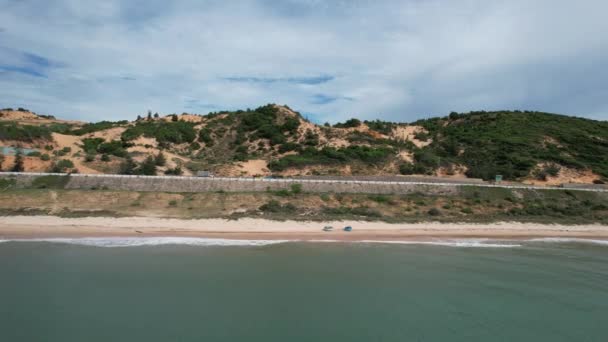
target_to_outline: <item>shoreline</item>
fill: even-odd
[[[246,218],[236,220],[214,219],[200,219],[192,220],[145,217],[127,217],[117,218],[101,217],[65,218],[54,216],[1,216],[0,221],[0,239],[78,238],[115,237],[187,237],[244,240],[309,240],[361,241],[372,240],[397,241],[444,239],[468,239],[485,238],[498,239],[565,238],[608,239],[608,226],[596,224],[586,225],[545,224],[512,222],[500,222],[484,224],[474,223],[441,223],[437,222],[415,223],[396,223],[357,221],[339,221],[323,222],[301,221],[276,221],[264,219]],[[322,228],[327,225],[335,227],[333,232],[323,232]],[[343,226],[353,226],[353,232],[342,232]]]

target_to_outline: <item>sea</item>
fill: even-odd
[[[351,243],[328,241],[305,242],[291,241],[256,241],[186,238],[91,238],[79,239],[1,240],[0,245],[0,341],[62,341],[479,341],[608,341],[608,241],[561,239],[539,239],[522,241],[456,240],[399,243],[376,241]]]

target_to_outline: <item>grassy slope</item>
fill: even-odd
[[[608,224],[608,194],[572,191],[528,190],[515,190],[488,188],[465,188],[457,195],[431,196],[417,193],[409,195],[319,194],[293,193],[288,191],[259,193],[198,193],[188,194],[95,190],[63,190],[58,182],[41,182],[36,185],[45,189],[14,189],[11,184],[0,184],[0,213],[5,215],[24,214],[52,214],[66,216],[137,216],[189,218],[217,218],[260,217],[274,219],[330,220],[343,219],[382,220],[390,222],[415,222],[424,221],[469,222],[516,221],[552,223],[599,223]]]

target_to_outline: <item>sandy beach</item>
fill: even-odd
[[[99,217],[77,218],[64,218],[53,216],[0,216],[0,239],[14,239],[66,237],[72,238],[85,237],[199,237],[234,239],[270,240],[274,239],[313,240],[325,239],[351,241],[364,240],[415,240],[433,238],[508,238],[513,239],[524,238],[547,237],[588,238],[608,239],[608,226],[596,225],[548,225],[529,223],[507,222],[484,224],[460,223],[442,223],[436,222],[395,224],[380,222],[345,221],[337,222],[277,221],[249,218],[237,220],[212,219],[196,220],[169,219],[140,217],[117,218]],[[322,228],[327,225],[335,227],[333,232],[323,232]],[[353,226],[353,232],[341,231],[344,226]]]

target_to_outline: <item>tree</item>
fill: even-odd
[[[160,152],[156,155],[155,160],[155,165],[158,166],[165,166],[166,162],[166,159],[163,153],[161,152]]]
[[[170,168],[165,171],[165,174],[168,175],[182,175],[183,171],[181,167],[180,166],[176,166],[176,167],[172,169]]]
[[[85,158],[85,162],[93,162],[95,159],[96,155],[94,151],[90,151],[86,153]]]
[[[148,110],[147,116],[147,120],[150,121],[152,120],[152,114],[150,110]]]
[[[177,122],[179,120],[177,115],[175,114],[173,114],[172,117],[172,122]]]
[[[4,155],[0,153],[0,171],[2,171],[2,165],[5,160],[5,156]]]
[[[157,119],[161,116],[159,114],[157,111],[154,115],[154,118]]]
[[[136,121],[140,121],[144,118],[142,118],[141,115],[138,115]]]
[[[156,175],[156,165],[155,158],[151,155],[149,155],[141,165],[139,171],[140,174],[147,175]]]
[[[55,163],[51,166],[51,172],[57,173],[61,173],[66,171],[68,169],[74,168],[74,165],[72,161],[67,159],[63,159]]]
[[[408,162],[405,162],[399,166],[399,170],[402,175],[410,175],[415,173],[415,169],[413,164]]]
[[[131,156],[127,156],[124,161],[120,166],[120,174],[129,175],[131,175],[135,174],[135,170],[137,166],[136,162],[133,160]]]
[[[13,172],[23,172],[25,168],[24,169],[24,164],[23,155],[21,151],[22,150],[18,150],[15,157],[14,165],[12,169]]]

